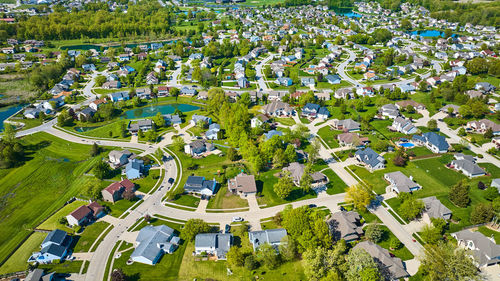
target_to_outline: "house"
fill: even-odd
[[[251,119],[251,128],[259,127],[263,125],[264,123],[268,123],[269,122],[269,118],[265,115],[264,114],[260,114]]]
[[[404,265],[401,259],[394,257],[389,253],[389,251],[374,243],[370,241],[363,241],[355,246],[354,249],[360,248],[364,250],[372,257],[379,267],[386,280],[399,280],[410,276],[406,270]]]
[[[159,86],[158,89],[158,95],[161,96],[168,96],[169,94],[169,87],[165,86]]]
[[[190,155],[194,157],[198,157],[207,152],[209,152],[215,149],[213,144],[209,143],[204,140],[197,140],[190,143],[191,144],[186,144],[184,148],[185,153]]]
[[[289,164],[289,166],[283,168],[282,170],[284,171],[288,171],[295,185],[299,186],[300,185],[300,181],[304,173],[305,167],[305,165],[297,162],[293,162]]]
[[[301,85],[306,87],[315,86],[315,82],[314,78],[304,77],[302,77],[301,80]]]
[[[469,159],[474,157],[472,157],[468,155],[466,155],[470,157],[462,157],[455,155],[456,159],[452,160],[450,164],[451,167],[461,172],[465,175],[470,178],[480,176],[486,175],[486,172],[480,167],[476,164],[474,159]]]
[[[337,135],[337,139],[340,145],[343,146],[349,146],[359,148],[364,147],[370,142],[368,138],[366,137],[361,137],[359,134],[355,133],[348,132]]]
[[[389,188],[394,192],[398,194],[402,192],[407,193],[411,193],[414,191],[418,190],[422,187],[421,186],[414,182],[412,176],[408,177],[401,172],[402,171],[395,171],[397,172],[393,172],[384,174],[384,177],[390,184]]]
[[[25,281],[50,281],[55,280],[55,276],[56,272],[53,272],[45,274],[45,271],[42,269],[36,268],[31,271],[28,274],[24,280]],[[15,280],[17,279],[13,279],[11,280]]]
[[[233,238],[232,234],[212,233],[200,233],[195,236],[195,254],[200,255],[204,253],[211,255],[217,258],[217,260],[226,260],[226,255],[233,243]]]
[[[288,235],[286,229],[268,229],[261,231],[252,231],[248,233],[249,237],[249,240],[253,247],[254,251],[255,251],[262,245],[266,243],[271,245],[277,250],[283,238]]]
[[[348,88],[343,88],[336,91],[335,92],[334,97],[337,99],[348,99],[353,97],[353,94],[352,89]]]
[[[295,111],[289,104],[279,101],[274,101],[262,107],[262,113],[272,116],[277,116],[275,117],[284,116],[290,116],[294,115]]]
[[[93,101],[89,104],[89,107],[95,110],[96,111],[97,111],[99,107],[103,104],[106,104],[107,102],[106,100],[102,99],[97,99]]]
[[[121,88],[121,82],[116,80],[112,81],[108,81],[102,84],[102,88],[105,89],[117,89]]]
[[[268,140],[275,136],[283,136],[283,132],[281,131],[275,130],[271,130],[263,134],[266,140]]]
[[[31,119],[35,119],[38,118],[41,111],[42,110],[38,107],[34,108],[30,108],[25,110],[23,114],[25,118]]]
[[[96,69],[95,65],[93,64],[84,64],[83,63],[82,68],[85,72],[95,71]]]
[[[209,129],[205,133],[205,138],[209,140],[218,140],[219,133],[221,129],[219,124],[215,123],[213,123],[209,125]]]
[[[92,117],[94,116],[94,115],[97,111],[94,109],[90,107],[86,107],[77,114],[78,120],[88,120]]]
[[[248,88],[250,85],[250,83],[246,77],[241,77],[237,79],[237,81],[238,87],[243,88]]]
[[[337,120],[334,122],[334,126],[337,130],[341,130],[345,132],[350,132],[359,131],[360,129],[360,125],[358,122],[354,121],[351,119],[347,119],[343,120]]]
[[[341,78],[337,75],[327,75],[323,78],[325,78],[329,84],[340,84],[341,82]]]
[[[191,119],[190,122],[193,126],[195,126],[199,124],[199,122],[203,122],[204,124],[208,124],[208,125],[212,123],[212,119],[209,117],[204,116],[200,115],[194,114]]]
[[[458,246],[470,250],[472,255],[475,259],[476,263],[479,267],[484,267],[497,264],[500,262],[500,245],[498,245],[494,242],[493,238],[488,238],[483,234],[479,232],[473,232],[469,230],[464,230],[457,232],[450,234],[457,240]]]
[[[456,114],[459,113],[459,109],[460,107],[456,105],[452,104],[447,104],[449,105],[446,105],[440,109],[440,111],[448,114],[450,109],[448,108],[452,108],[452,114]]]
[[[202,195],[211,196],[215,194],[216,193],[216,189],[217,183],[215,179],[211,180],[205,180],[205,177],[195,176],[189,176],[184,186],[184,191],[190,193],[194,193]]]
[[[144,166],[144,161],[136,158],[134,158],[126,164],[125,169],[125,173],[128,179],[135,179],[139,178],[143,176]]]
[[[491,186],[496,187],[499,191],[500,194],[500,178],[495,178],[497,179],[493,179],[491,183]]]
[[[487,82],[480,82],[476,84],[475,87],[476,90],[480,90],[486,93],[493,92],[496,90],[496,87],[491,84]]]
[[[291,78],[287,77],[278,77],[275,81],[276,84],[283,86],[291,86],[293,84],[293,80]]]
[[[257,193],[257,189],[254,175],[249,175],[242,173],[241,173],[234,178],[228,180],[228,186],[229,190],[233,193],[238,194],[242,197],[246,197],[249,195],[253,195]]]
[[[495,136],[500,135],[500,125],[490,120],[486,119],[481,119],[483,120],[475,121],[471,121],[467,123],[466,127],[473,130],[478,133],[484,134],[490,128]]]
[[[359,239],[363,232],[362,225],[360,221],[361,219],[360,215],[354,211],[340,211],[332,214],[326,221],[328,225],[330,233],[333,239],[337,241],[343,239],[347,242],[351,242]]]
[[[418,129],[414,126],[410,120],[397,116],[394,120],[391,127],[393,129],[404,134],[413,134],[417,133]]]
[[[405,109],[409,106],[411,106],[417,111],[426,109],[425,105],[414,101],[412,100],[404,100],[396,102],[396,105],[399,110],[404,109]]]
[[[131,191],[135,191],[135,184],[129,180],[127,179],[117,182],[112,183],[102,190],[101,193],[104,201],[112,202],[113,203],[123,198],[122,195],[125,191],[129,192]]]
[[[149,119],[141,119],[134,123],[130,122],[128,128],[129,132],[132,134],[136,134],[140,131],[145,132],[153,129],[153,125],[154,125],[153,121]]]
[[[315,118],[320,108],[320,105],[311,103],[307,103],[302,109],[302,111],[301,115],[307,117]]]
[[[400,115],[399,110],[397,106],[393,104],[385,104],[387,105],[383,105],[380,109],[379,112],[381,115],[390,119],[394,119]]]
[[[180,94],[182,95],[193,96],[197,94],[197,90],[193,88],[183,87],[182,89],[181,87]]]
[[[423,136],[415,135],[413,137],[413,141],[418,144],[424,145],[430,150],[434,153],[445,153],[448,151],[449,145],[446,140],[444,136],[439,135],[433,132],[428,132],[423,134],[421,135]]]
[[[115,166],[119,166],[124,165],[128,163],[128,159],[132,154],[130,151],[126,150],[119,151],[117,150],[113,150],[108,154],[108,158],[110,163]]]
[[[49,264],[50,263],[60,261],[64,259],[68,253],[69,248],[72,240],[71,236],[67,234],[67,232],[57,229],[55,229],[49,233],[43,241],[41,245],[41,250],[32,254],[28,260],[29,263]]]
[[[175,235],[175,230],[168,226],[164,225],[153,226],[149,225],[140,230],[135,241],[135,248],[130,257],[132,261],[150,265],[156,264],[165,253],[172,254],[178,246],[180,241],[179,237]]]
[[[426,215],[430,221],[431,218],[441,218],[445,220],[449,220],[450,219],[452,215],[452,211],[449,209],[444,205],[434,196],[430,196],[430,197],[423,198],[421,199],[424,204],[425,208],[424,209],[424,219]]]
[[[165,120],[167,125],[178,125],[182,123],[182,119],[176,113],[175,115],[169,114],[165,114],[167,115],[163,115],[163,116]]]
[[[381,169],[385,168],[385,162],[384,158],[380,155],[378,154],[370,148],[366,148],[364,149],[360,149],[355,152],[355,158],[360,162],[364,164],[371,170],[373,171],[374,170]]]
[[[317,115],[317,117],[322,119],[325,120],[329,118],[330,117],[330,113],[328,109],[325,107],[321,107],[318,112]]]
[[[79,207],[68,215],[66,217],[67,220],[69,225],[72,226],[78,225],[79,226],[83,225],[98,217],[104,212],[104,208],[99,204],[96,202],[92,202],[91,204],[85,205]]]
[[[123,101],[129,100],[129,94],[127,92],[123,91],[119,92],[110,93],[108,96],[110,99],[110,100],[114,102]]]

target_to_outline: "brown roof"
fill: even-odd
[[[422,104],[417,102],[413,100],[403,100],[396,103],[399,107],[405,108],[409,105],[413,106],[414,107],[423,106]]]
[[[127,179],[123,180],[119,183],[124,187],[125,187],[126,190],[132,189],[133,190],[135,186],[135,184],[129,180]]]
[[[249,193],[257,192],[257,189],[255,181],[255,177],[252,175],[247,175],[242,173],[237,176],[232,180],[230,182],[230,188],[232,189],[236,189],[241,192],[248,193]]]
[[[103,211],[104,209],[104,207],[100,205],[100,204],[96,202],[93,202],[86,206],[91,210],[92,210],[93,214],[96,215]]]
[[[79,221],[87,216],[92,213],[92,210],[90,209],[86,206],[80,206],[80,207],[73,211],[70,215],[75,218],[75,219]]]
[[[120,191],[123,186],[119,183],[121,182],[114,182],[104,189],[105,190],[111,194],[113,195],[115,192]]]
[[[104,103],[106,103],[106,100],[102,99],[98,99],[92,102],[97,105]]]

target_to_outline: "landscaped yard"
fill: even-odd
[[[207,209],[232,209],[237,208],[248,207],[248,201],[228,191],[228,187],[224,186],[218,191],[216,195],[212,197],[208,203]]]
[[[138,184],[138,191],[145,193],[147,193],[151,191],[151,190],[160,179],[160,174],[161,170],[159,169],[150,169],[147,176],[133,181],[137,186]]]
[[[379,242],[378,245],[388,250],[392,253],[397,257],[402,259],[404,261],[409,260],[414,258],[414,257],[408,249],[403,245],[399,249],[395,250],[391,250],[390,247],[390,241],[393,239],[397,239],[393,233],[384,225],[380,227],[384,230],[384,234],[383,241]]]
[[[283,125],[288,126],[292,126],[296,124],[295,120],[292,118],[281,118],[278,117],[274,118],[275,121]]]
[[[82,233],[72,239],[77,239],[76,246],[74,247],[73,252],[84,252],[88,251],[94,242],[99,236],[109,225],[109,224],[103,221],[99,221],[85,227]]]
[[[75,261],[66,261],[62,263],[57,264],[53,264],[39,265],[38,268],[41,268],[46,270],[47,271],[54,271],[60,274],[77,273],[79,273],[81,267],[83,263],[83,261],[79,261],[73,260]]]
[[[69,226],[63,225],[59,223],[59,220],[64,217],[65,217],[75,210],[79,207],[88,204],[88,202],[77,200],[75,200],[75,201],[65,206],[37,227],[38,229],[47,230],[53,230],[58,228],[59,229],[69,232],[74,231]]]
[[[40,250],[40,245],[47,235],[46,233],[38,232],[34,232],[9,258],[0,268],[0,274],[3,274],[26,270],[28,265],[27,261],[32,253]]]
[[[180,196],[177,200],[175,200],[171,202],[180,205],[191,207],[195,207],[196,208],[198,206],[200,199],[201,198],[190,195],[186,195],[188,194]]]
[[[331,169],[327,169],[322,172],[322,173],[326,175],[329,179],[329,183],[326,190],[327,194],[331,195],[345,192],[345,189],[348,187],[342,179]]]
[[[341,131],[337,130],[331,130],[333,129],[329,126],[326,126],[318,130],[318,135],[327,143],[330,148],[338,148],[339,146],[339,144],[336,138],[337,136],[338,135],[342,133]]]
[[[0,180],[0,196],[4,198],[0,212],[0,219],[2,223],[0,229],[0,237],[9,237],[0,241],[0,257],[5,257],[30,233],[30,229],[34,228],[72,197],[79,195],[87,179],[81,175],[90,169],[101,156],[89,157],[90,146],[86,145],[70,143],[45,133],[38,133],[23,138],[22,141],[28,153],[26,162],[19,167],[2,170]]]

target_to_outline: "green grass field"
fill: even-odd
[[[80,252],[84,252],[88,251],[94,242],[99,236],[110,224],[103,221],[99,221],[87,226],[86,226],[82,233],[73,239],[78,239],[76,244],[73,250],[74,253]]]
[[[28,265],[27,261],[29,257],[30,257],[32,253],[40,250],[40,246],[42,242],[45,238],[47,234],[40,232],[34,232],[13,254],[0,268],[0,274],[3,274],[26,270]]]
[[[38,229],[49,230],[54,230],[58,228],[59,229],[69,232],[73,230],[67,226],[59,224],[59,220],[62,218],[68,215],[79,207],[88,204],[88,202],[77,200],[65,206],[37,227]]]
[[[3,198],[0,211],[0,237],[10,237],[0,240],[0,257],[6,257],[29,233],[35,227],[59,208],[70,198],[79,194],[82,186],[87,179],[81,176],[85,171],[89,170],[99,157],[92,158],[89,156],[90,146],[78,144],[69,143],[45,133],[39,133],[25,137],[21,140],[28,152],[28,159],[22,166],[0,171],[0,196]]]
[[[331,195],[345,192],[345,189],[348,187],[346,183],[331,169],[327,169],[322,172],[322,173],[326,175],[330,181],[328,185],[326,190],[327,194]]]
[[[408,249],[402,245],[402,247],[396,250],[391,250],[390,247],[390,241],[393,239],[397,239],[393,233],[384,225],[380,227],[384,230],[384,236],[382,241],[378,243],[378,245],[388,250],[392,253],[397,257],[400,258],[404,261],[409,260],[414,258],[414,257]]]
[[[338,142],[336,138],[338,137],[336,136],[342,133],[342,132],[338,130],[331,130],[331,128],[330,126],[326,126],[318,130],[318,135],[327,143],[330,148],[336,148],[340,147]]]
[[[232,194],[231,192],[228,192],[228,187],[224,186],[218,191],[216,195],[211,198],[207,206],[207,209],[230,209],[237,208],[248,207],[248,201],[244,199],[240,198],[240,196]]]

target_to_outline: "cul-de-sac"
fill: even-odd
[[[487,0],[0,0],[0,281],[224,281],[269,280],[306,281],[487,281],[500,280],[500,1]]]

